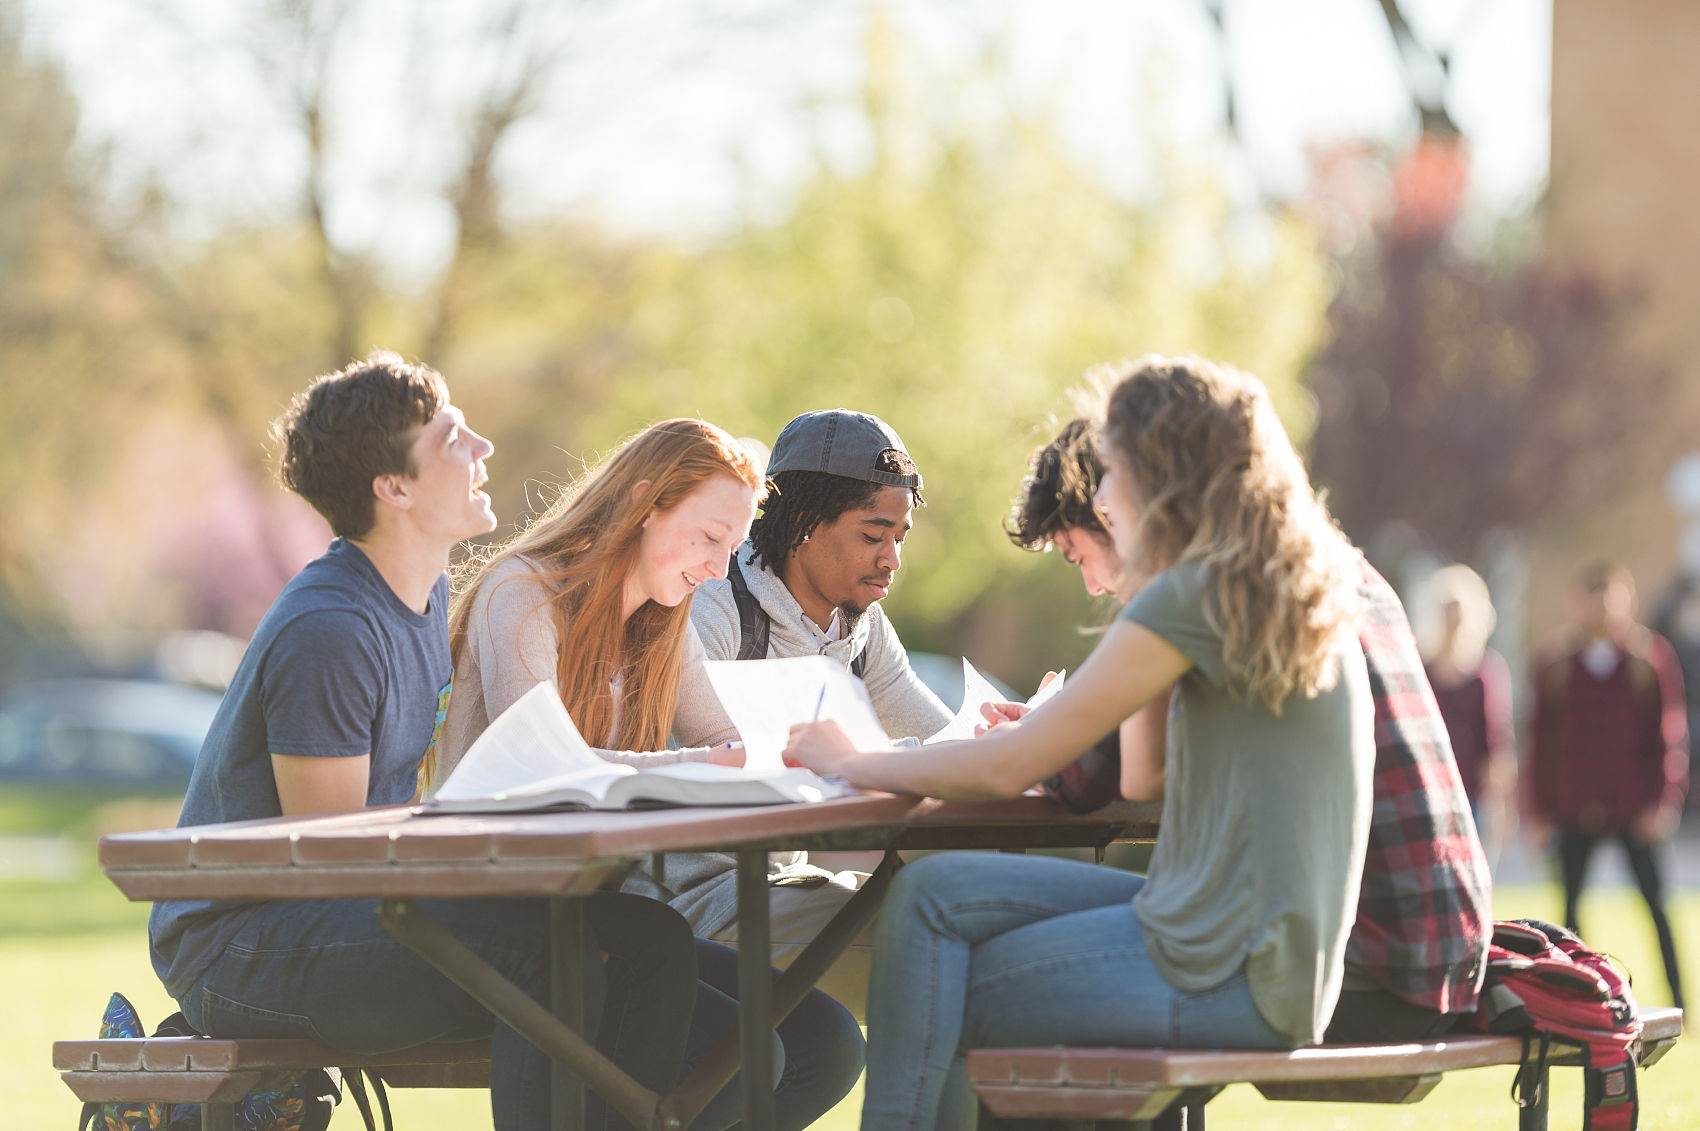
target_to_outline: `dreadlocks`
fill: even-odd
[[[752,524],[750,537],[754,550],[753,560],[777,574],[790,554],[821,525],[833,523],[846,512],[868,508],[882,485],[848,477],[814,471],[784,471],[770,479],[768,495],[761,515]],[[916,473],[915,465],[905,453],[892,449],[880,454],[877,470],[907,475]],[[913,507],[925,505],[920,489],[911,489]]]

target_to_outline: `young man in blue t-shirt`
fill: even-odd
[[[436,738],[451,694],[446,565],[456,544],[495,528],[483,463],[494,447],[468,426],[435,371],[376,352],[364,361],[315,381],[273,426],[282,449],[281,478],[326,517],[338,538],[286,586],[257,628],[199,755],[180,819],[180,826],[346,810],[408,802],[414,795],[419,762]],[[551,1126],[548,1059],[416,954],[381,931],[374,900],[258,902],[161,901],[154,906],[149,931],[154,968],[195,1029],[218,1037],[307,1037],[348,1052],[373,1052],[492,1033],[491,1102],[497,1129]],[[678,1078],[696,990],[694,946],[686,920],[662,903],[612,892],[586,898],[587,1026],[602,1052],[651,1089],[666,1092]],[[422,900],[418,906],[536,1000],[548,1002],[547,909],[543,900]],[[594,1100],[588,1110],[595,1127],[606,1110]]]

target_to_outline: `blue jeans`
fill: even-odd
[[[855,1017],[843,1005],[819,990],[811,991],[777,1028],[774,1055],[777,1084],[773,1101],[776,1131],[802,1131],[844,1098],[860,1076],[864,1063],[865,1043]],[[695,1017],[685,1055],[687,1073],[719,1040],[737,1031],[737,951],[730,947],[698,938],[697,945],[699,988]],[[742,1075],[731,1080],[691,1125],[690,1131],[720,1131],[742,1120]]]
[[[1058,1044],[1120,1044],[1187,1047],[1285,1048],[1292,1044],[1269,1026],[1255,1007],[1242,970],[1203,993],[1182,992],[1166,982],[1145,949],[1142,926],[1130,906],[1145,879],[1111,868],[1066,859],[974,853],[948,853],[917,860],[898,873],[882,911],[875,947],[868,1010],[869,1053],[862,1128],[973,1128],[978,1108],[965,1073],[965,1053],[970,1048]]]
[[[308,1038],[348,1052],[385,1052],[430,1041],[492,1035],[491,1102],[496,1131],[550,1127],[550,1060],[406,946],[382,932],[373,900],[274,902],[260,908],[180,1004],[192,1027],[214,1036]],[[686,920],[663,903],[619,893],[599,892],[585,897],[585,1024],[599,1050],[646,1087],[665,1093],[678,1078],[698,987],[695,948]],[[535,1000],[547,1004],[549,983],[547,904],[540,900],[419,900],[419,907]],[[627,1126],[587,1092],[587,1126]]]

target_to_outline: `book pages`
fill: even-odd
[[[598,757],[581,736],[552,683],[540,682],[503,711],[475,741],[444,783],[435,791],[434,798],[448,800],[493,797],[580,769],[606,768],[609,764]]]

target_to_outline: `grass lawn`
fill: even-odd
[[[97,797],[37,804],[10,791],[0,803],[0,832],[78,830],[84,845],[76,875],[61,882],[0,880],[0,968],[6,975],[9,1002],[0,1036],[0,1089],[7,1127],[72,1128],[79,1106],[51,1068],[50,1045],[55,1040],[95,1035],[108,994],[123,991],[150,1027],[174,1009],[150,971],[145,942],[146,905],[128,904],[97,871],[87,830],[123,826],[142,816],[141,828],[171,823],[148,809],[118,808]],[[1508,1097],[1511,1069],[1485,1069],[1449,1075],[1427,1099],[1416,1106],[1281,1104],[1265,1101],[1249,1086],[1232,1087],[1208,1107],[1212,1126],[1263,1131],[1452,1131],[1457,1128],[1516,1127],[1516,1108]],[[1631,890],[1595,888],[1584,901],[1584,924],[1591,942],[1620,956],[1637,976],[1637,990],[1646,1005],[1669,1005],[1655,940],[1639,897]],[[1640,1078],[1644,1131],[1688,1131],[1700,1125],[1700,1039],[1688,1038]],[[397,1126],[408,1131],[473,1131],[490,1126],[486,1092],[472,1091],[398,1091],[393,1097]],[[1497,891],[1495,913],[1501,917],[1559,917],[1557,888],[1517,887]],[[1700,967],[1700,893],[1685,892],[1675,901],[1676,929],[1691,974]],[[1580,1084],[1575,1071],[1557,1070],[1550,1125],[1557,1131],[1580,1127]],[[851,1131],[861,1104],[859,1088],[817,1126],[830,1131]],[[357,1112],[346,1103],[331,1126],[346,1131],[362,1126]]]

